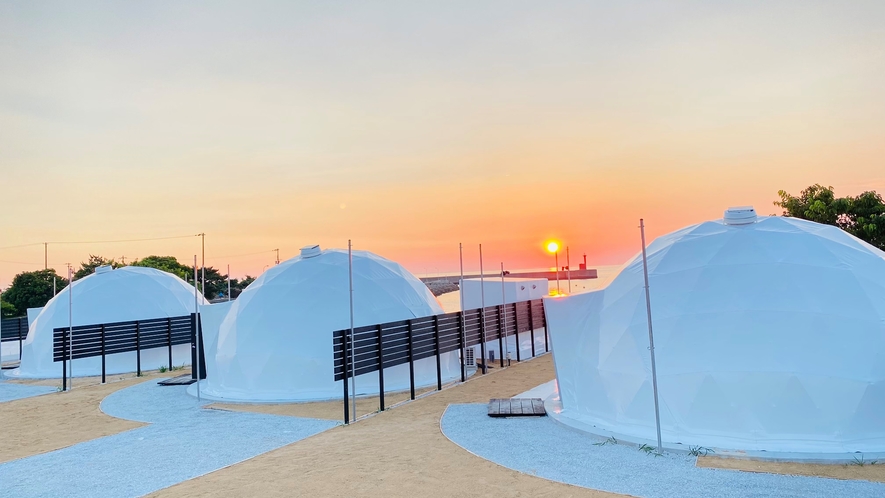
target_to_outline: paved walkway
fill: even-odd
[[[831,498],[835,497],[878,498],[885,496],[885,484],[866,481],[851,481],[823,478],[741,472],[695,467],[696,457],[668,454],[656,457],[630,446],[614,444],[599,445],[600,439],[563,426],[546,417],[492,418],[487,416],[487,404],[450,405],[441,419],[441,430],[450,440],[474,454],[508,468],[547,479],[593,489],[645,498],[681,498],[686,496],[745,497],[763,498],[774,497]],[[507,444],[489,444],[492,440]]]
[[[153,380],[112,393],[101,404],[102,411],[112,416],[145,422],[151,425],[74,445],[60,450],[8,462],[0,466],[0,496],[31,497],[115,497],[140,496],[234,464],[332,428],[337,424],[332,421],[248,413],[238,413],[202,409],[196,400],[185,393],[184,387],[160,387]]]
[[[52,392],[56,392],[56,388],[46,386],[26,385],[8,382],[4,381],[0,373],[0,402],[10,401],[45,394]]]

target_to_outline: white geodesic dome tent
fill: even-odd
[[[647,249],[663,443],[741,450],[832,454],[885,452],[885,253],[836,228],[794,218],[764,217],[704,222],[658,238]],[[545,300],[564,419],[598,432],[646,441],[656,439],[647,318],[641,255],[629,262],[606,288],[586,294]]]
[[[21,366],[7,375],[31,378],[53,378],[62,376],[61,362],[53,362],[53,329],[69,326],[69,309],[72,309],[73,326],[98,324],[188,315],[194,311],[195,304],[194,287],[172,274],[151,268],[128,266],[112,270],[104,266],[91,275],[75,281],[48,302],[30,326],[27,338],[23,343]],[[109,354],[106,359],[106,370],[108,374],[136,371],[136,352]],[[168,364],[168,348],[162,348],[141,350],[141,363],[146,370]],[[74,359],[72,370],[74,376],[101,375],[101,357]],[[177,365],[190,364],[190,344],[173,346],[173,363]],[[74,305],[68,308],[71,297]],[[200,304],[205,301],[199,295]]]
[[[342,395],[341,381],[334,382],[332,332],[350,327],[348,253],[341,250],[320,250],[317,245],[302,249],[301,255],[271,268],[252,283],[233,303],[220,325],[217,339],[204,327],[203,332],[206,345],[215,344],[215,350],[206,350],[207,356],[214,355],[214,361],[207,360],[207,374],[202,393],[213,398],[246,401],[303,401],[335,398]],[[353,251],[354,326],[376,324],[444,313],[438,302],[425,285],[400,265],[369,252]],[[385,391],[404,390],[409,388],[409,364],[385,368]],[[436,384],[436,363],[433,357],[414,362],[416,385]],[[461,374],[457,352],[443,354],[441,362],[443,380],[453,379]],[[378,375],[370,373],[356,378],[357,394],[378,393]]]

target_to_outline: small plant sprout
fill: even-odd
[[[167,367],[161,365],[158,369],[159,372],[161,373],[165,373],[167,371]]]
[[[858,459],[858,457],[854,457],[854,461],[850,463],[853,465],[860,466],[862,467],[868,465],[875,465],[879,462],[877,460],[865,461],[863,454],[862,453]]]
[[[656,457],[664,455],[662,454],[664,453],[658,451],[655,447],[647,445],[648,444],[642,444],[639,448],[640,451],[644,451],[644,452],[649,455],[653,455]]]
[[[689,450],[689,454],[693,456],[706,456],[711,453],[715,453],[715,451],[710,448],[705,447],[701,446],[690,446]]]
[[[618,444],[618,441],[613,436],[606,439],[606,440],[593,443],[593,445],[600,446],[604,446],[608,444]]]

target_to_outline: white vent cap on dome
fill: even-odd
[[[319,245],[311,245],[300,248],[300,254],[303,259],[314,257],[320,255],[322,251],[321,250]]]
[[[100,274],[109,272],[113,269],[111,265],[103,265],[95,268],[94,272],[97,274]]]
[[[729,207],[724,213],[724,218],[723,220],[726,225],[746,225],[754,223],[757,221],[757,215],[755,209],[750,206],[743,206],[739,207]]]

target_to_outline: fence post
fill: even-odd
[[[534,325],[534,319],[533,312],[532,301],[527,301],[529,316],[529,324],[531,344],[531,350],[532,358],[534,358],[536,354],[535,345],[535,337],[534,332],[535,328]]]
[[[504,369],[504,351],[503,336],[502,315],[502,311],[503,305],[499,306],[496,306],[496,310],[498,326],[497,327],[499,345],[500,367]]]
[[[466,382],[466,366],[465,362],[466,348],[466,338],[464,314],[463,310],[458,312],[459,324],[460,359],[461,377],[461,382]]]
[[[438,315],[434,315],[433,320],[433,331],[435,342],[436,365],[437,375],[437,382],[438,390],[442,390],[441,364],[440,351],[440,344],[438,322]]]
[[[378,347],[379,381],[379,405],[380,411],[385,411],[384,398],[384,384],[383,345],[383,334],[382,327],[379,323],[377,326]]]
[[[407,336],[408,342],[407,344],[408,350],[410,384],[410,399],[415,401],[415,388],[414,369],[413,346],[413,327],[412,320],[408,320]]]
[[[18,331],[19,353],[19,359],[21,362],[22,356],[22,345],[23,341],[22,336],[22,324],[23,320],[21,317],[18,321]],[[26,323],[26,316],[24,320]]]
[[[102,384],[106,384],[106,354],[105,327],[103,323],[100,327],[101,333],[101,353],[102,375]]]
[[[543,323],[544,332],[545,346],[545,352],[549,352],[549,337],[546,322],[546,315],[544,312],[543,300],[540,301],[542,310],[542,314],[541,318]]]
[[[63,369],[62,382],[63,380],[62,388],[63,392],[67,390],[67,368],[66,364],[67,360],[67,328],[62,333],[62,349],[63,347],[62,356],[62,365]]]
[[[138,321],[136,321],[136,342],[137,364],[137,377],[141,377],[141,370],[140,347],[140,325]]]
[[[485,374],[487,373],[486,344],[485,323],[485,309],[481,307],[480,312],[480,321],[481,329],[480,333],[481,339],[481,355],[483,359],[483,364],[482,373]]]
[[[172,352],[172,348],[171,317],[167,319],[167,338],[168,342],[169,370],[171,373],[173,364]]]
[[[349,406],[348,399],[349,395],[348,390],[348,380],[349,376],[348,363],[349,358],[348,353],[348,335],[346,332],[342,332],[341,336],[342,350],[343,356],[342,360],[343,372],[343,394],[344,416],[344,423],[345,425],[349,424]]]
[[[511,304],[512,308],[513,320],[513,326],[515,342],[516,352],[516,359],[518,363],[520,361],[519,346],[519,331],[518,308],[518,303],[515,302]]]

